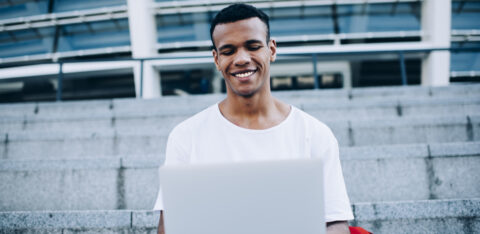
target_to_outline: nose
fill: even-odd
[[[236,54],[235,58],[234,59],[234,64],[237,66],[241,66],[248,65],[250,63],[251,59],[250,54],[246,51],[242,49],[240,49]]]

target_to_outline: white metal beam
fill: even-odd
[[[4,68],[0,70],[0,80],[7,79],[30,78],[28,77],[44,76],[58,74],[59,72],[59,65],[57,64],[41,64],[39,65],[24,66],[18,67],[8,68]]]
[[[446,49],[450,47],[436,47],[430,43],[408,42],[401,42],[397,43],[360,44],[353,44],[337,46],[330,45],[312,46],[278,47],[278,55],[301,54],[305,54],[307,55],[313,53],[319,54],[332,53],[349,53],[347,52],[358,53],[376,51],[389,53],[393,53],[399,51],[406,51],[404,52],[419,50]],[[0,64],[31,61],[58,58],[64,58],[88,55],[104,54],[126,52],[130,52],[130,46],[126,46],[122,47],[118,47],[95,49],[78,51],[62,52],[51,54],[46,54],[5,58],[0,58]],[[211,51],[200,51],[196,52],[178,52],[158,54],[144,58],[154,58],[163,59],[168,58],[175,59],[180,61],[184,58],[207,57],[207,58],[211,57]]]
[[[136,61],[112,61],[110,62],[93,62],[71,63],[67,63],[63,65],[62,72],[65,74],[78,74],[90,72],[98,72],[99,75],[103,72],[112,71],[121,69],[125,69],[134,68]],[[30,78],[42,76],[54,76],[58,75],[59,71],[59,64],[42,64],[38,65],[21,66],[10,68],[4,68],[0,70],[0,79],[7,79]]]
[[[403,52],[413,51],[439,49],[448,49],[448,46],[444,47],[436,47],[430,43],[418,42],[407,42],[403,43],[388,43],[366,44],[353,44],[337,46],[328,45],[314,46],[283,47],[278,48],[277,51],[279,55],[309,54],[313,53],[318,54],[345,53],[365,53],[376,52],[395,53],[399,51],[405,51]]]
[[[450,48],[451,26],[451,0],[424,0],[422,6],[421,20],[423,33],[422,41],[436,47],[443,47]],[[449,84],[450,74],[450,51],[432,51],[422,62],[422,69],[421,84],[427,86],[444,86]]]
[[[480,30],[476,30],[474,29],[472,30],[452,30],[451,33],[451,41],[454,42],[467,42],[472,41],[476,42],[480,41]]]
[[[330,41],[334,41],[346,39],[370,39],[393,38],[413,38],[422,36],[422,31],[397,31],[395,32],[379,32],[357,33],[326,34],[308,35],[282,36],[277,37],[273,36],[272,38],[276,40],[276,42],[301,42],[324,41]],[[179,42],[162,43],[158,43],[156,46],[157,49],[176,49],[190,47],[207,47],[211,46],[211,40],[203,40],[201,41]]]
[[[450,75],[452,78],[465,77],[480,77],[480,71],[452,71],[450,74]]]
[[[56,61],[61,58],[69,58],[86,56],[95,55],[104,55],[118,53],[127,53],[131,51],[130,46],[120,46],[118,47],[111,47],[91,49],[71,51],[60,52],[54,53],[39,54],[35,55],[30,55],[14,57],[0,58],[0,64],[16,63],[21,62],[37,61],[46,60],[51,60]]]
[[[129,27],[132,55],[133,58],[140,58],[138,59],[153,57],[157,56],[156,42],[157,38],[157,31],[155,17],[151,9],[153,2],[152,0],[127,0],[128,7]],[[135,88],[137,97],[146,98],[156,98],[161,96],[161,91],[160,74],[151,64],[151,62],[143,62],[143,69],[139,72],[135,72]]]

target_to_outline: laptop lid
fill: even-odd
[[[166,166],[160,169],[160,180],[162,189],[165,212],[165,231],[169,234],[272,234],[290,234],[294,233],[311,234],[325,234],[322,161],[318,159],[298,159],[289,160],[196,165]]]

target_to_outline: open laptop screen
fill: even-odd
[[[165,229],[168,234],[239,234],[241,233],[260,234],[272,233],[281,234],[301,233],[306,234],[325,234],[322,163],[320,159],[297,159],[288,160],[199,165],[166,166],[160,169],[160,180],[162,189],[165,212]]]

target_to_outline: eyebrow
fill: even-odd
[[[264,43],[260,40],[259,40],[251,39],[253,40],[248,40],[244,43],[247,45],[255,44],[258,43],[262,44]]]
[[[222,46],[217,50],[221,51],[219,50],[230,49],[236,48],[231,44],[227,44]]]
[[[261,44],[262,44],[264,43],[260,40],[252,39],[253,40],[248,40],[243,44],[247,45],[258,44],[256,43]],[[224,45],[218,48],[219,52],[221,50],[228,49],[232,49],[236,47],[231,44],[227,44],[225,45]]]

